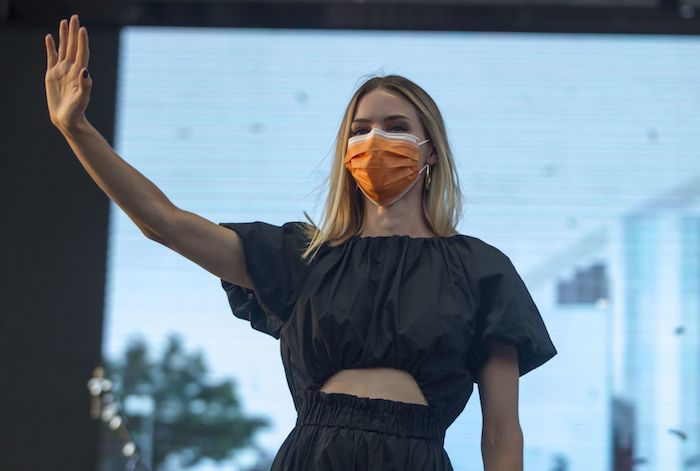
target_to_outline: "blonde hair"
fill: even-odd
[[[462,197],[459,181],[442,116],[436,104],[424,89],[405,77],[397,75],[373,76],[363,83],[353,95],[346,109],[336,137],[334,157],[329,182],[330,186],[324,209],[320,228],[304,213],[311,223],[303,229],[310,240],[301,258],[307,259],[311,253],[316,251],[326,242],[336,246],[359,234],[362,228],[364,207],[363,194],[355,189],[356,184],[351,174],[344,166],[344,157],[356,108],[361,98],[372,90],[383,89],[405,98],[415,107],[419,120],[435,148],[437,155],[437,163],[431,167],[431,181],[429,190],[423,190],[423,212],[431,230],[439,236],[449,236],[457,234],[456,228],[462,216]]]

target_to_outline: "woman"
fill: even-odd
[[[272,470],[452,470],[451,463],[443,447],[445,431],[461,413],[478,382],[483,417],[482,456],[487,470],[522,470],[523,438],[518,419],[518,377],[545,363],[557,353],[534,302],[508,257],[491,245],[454,230],[462,209],[459,185],[442,118],[433,100],[416,84],[400,76],[374,77],[359,87],[347,107],[339,132],[322,227],[298,221],[277,226],[261,222],[216,224],[173,205],[159,189],[119,157],[84,117],[92,83],[87,70],[89,52],[87,32],[75,16],[60,22],[58,51],[50,34],[46,36],[47,59],[46,88],[50,116],[96,184],[129,215],[145,235],[183,255],[219,277],[235,315],[250,322],[252,327],[280,339],[283,364],[299,419],[275,457]]]

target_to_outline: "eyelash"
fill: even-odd
[[[406,126],[402,125],[395,125],[391,127],[390,130],[392,130],[397,127],[402,129],[404,131],[408,131],[408,129]],[[360,128],[353,131],[351,129],[351,131],[350,135],[352,136],[357,135],[358,131],[360,131],[364,129],[365,128]]]

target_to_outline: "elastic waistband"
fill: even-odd
[[[310,424],[338,426],[379,432],[402,436],[432,439],[443,445],[445,432],[442,428],[435,412],[428,406],[385,399],[361,397],[340,393],[327,393],[317,390],[305,390],[299,392],[300,406],[298,413],[297,424]]]

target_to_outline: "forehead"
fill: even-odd
[[[358,103],[353,118],[370,119],[374,121],[379,121],[385,116],[397,114],[403,114],[413,121],[418,122],[417,112],[413,106],[406,98],[383,89],[375,89],[363,96]]]

